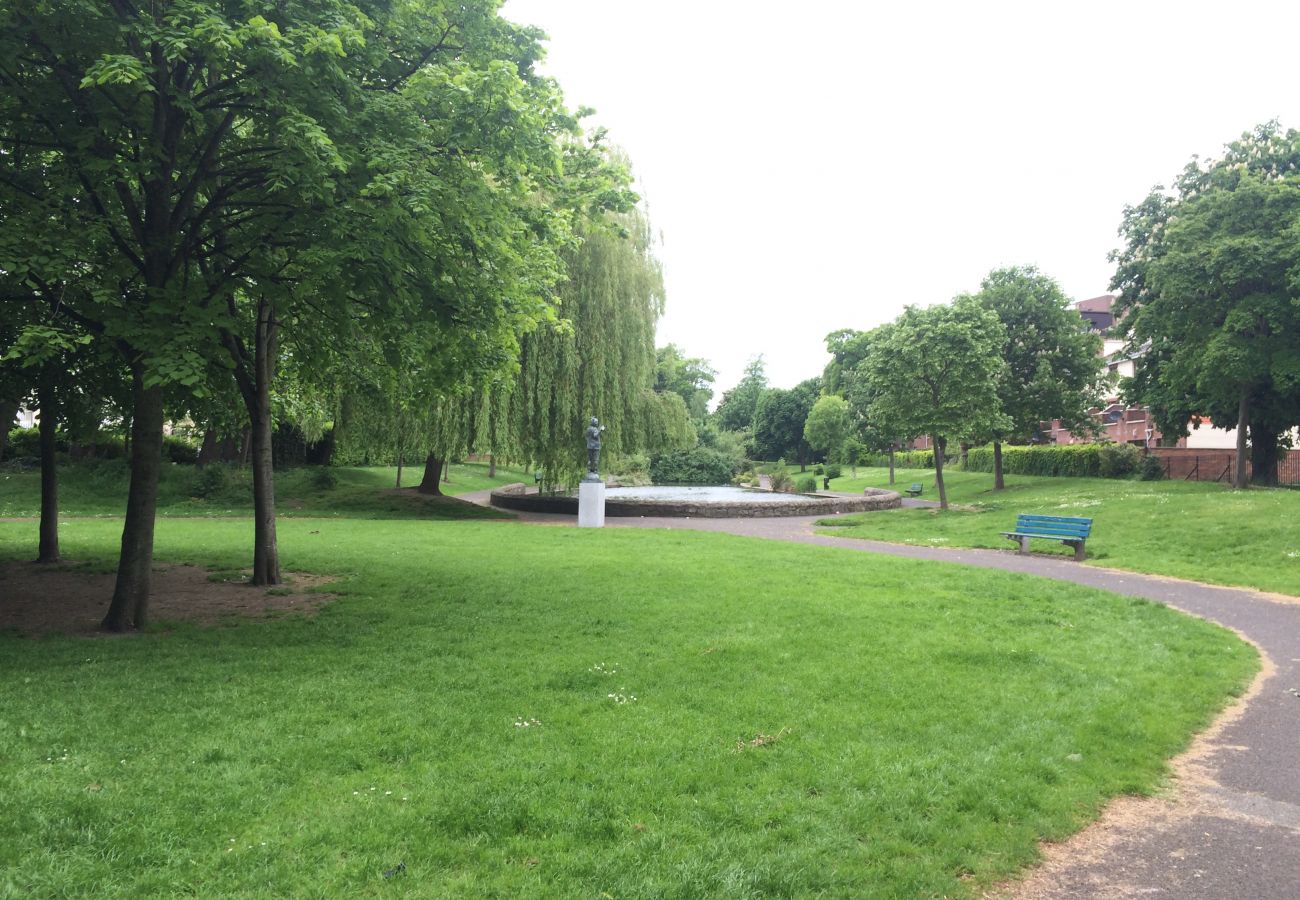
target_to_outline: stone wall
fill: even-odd
[[[698,503],[675,501],[607,500],[605,513],[609,517],[668,517],[741,518],[828,515],[896,508],[902,505],[900,495],[891,491],[867,488],[861,498],[829,494],[793,495],[789,503]],[[521,511],[577,515],[578,501],[575,497],[528,494],[523,484],[506,485],[491,494],[492,506]]]

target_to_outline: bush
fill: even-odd
[[[832,479],[840,478],[842,475],[842,470],[840,466],[836,464],[828,464],[825,468],[825,477]]]
[[[1138,466],[1137,470],[1140,480],[1147,481],[1153,481],[1162,480],[1165,476],[1164,466],[1159,456],[1148,454],[1143,456]]]
[[[228,481],[228,472],[224,466],[213,464],[206,466],[199,470],[191,489],[192,496],[204,499],[208,499],[221,492],[226,488]]]
[[[318,490],[333,490],[339,483],[339,479],[335,470],[329,467],[316,467],[312,473],[310,480],[313,487]]]
[[[825,473],[825,467],[821,464],[816,464],[812,473],[816,476],[823,476]]]
[[[1124,477],[1135,471],[1141,459],[1141,453],[1134,445],[1107,443],[1103,444],[1070,444],[1035,446],[1004,446],[1002,452],[1004,473],[1057,477]],[[992,473],[993,469],[992,447],[971,448],[968,453],[966,467],[967,471]]]
[[[814,493],[817,489],[816,478],[812,475],[804,475],[795,480],[795,491],[799,493]]]
[[[1128,476],[1135,471],[1141,459],[1140,451],[1134,445],[1126,443],[1109,443],[1102,445],[1100,452],[1099,472],[1102,477],[1115,478]]]
[[[779,492],[792,492],[794,487],[793,480],[788,472],[783,468],[779,468],[772,471],[769,476],[769,484],[772,491]]]
[[[11,458],[33,458],[39,460],[40,456],[39,437],[39,430],[35,428],[14,428],[9,432],[5,455]],[[67,451],[67,442],[60,433],[56,438],[56,451]]]
[[[650,465],[650,476],[655,484],[728,485],[738,468],[728,456],[720,451],[698,447],[691,450],[669,452],[652,458]]]
[[[899,451],[894,454],[894,465],[899,468],[934,468],[934,455],[933,450],[913,450],[909,451]],[[862,456],[857,464],[870,467],[887,467],[889,463],[889,455],[885,453],[875,453]]]
[[[197,461],[198,447],[190,441],[177,435],[163,435],[163,458],[174,463],[193,464]]]

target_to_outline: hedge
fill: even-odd
[[[655,484],[677,484],[722,485],[729,484],[737,469],[733,461],[728,455],[716,450],[698,447],[691,450],[671,452],[654,457],[650,464],[650,477]]]
[[[1124,477],[1135,471],[1141,458],[1140,452],[1133,445],[1113,443],[1094,444],[1070,444],[1035,446],[1002,446],[1003,473],[1059,477]],[[969,449],[964,470],[993,473],[993,451],[991,446]]]
[[[933,450],[914,450],[910,451],[899,451],[894,454],[894,465],[899,468],[934,468],[934,455]],[[859,465],[870,467],[887,467],[889,463],[889,455],[885,453],[878,453],[868,455],[860,459]]]

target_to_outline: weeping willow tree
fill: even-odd
[[[653,254],[650,224],[642,212],[635,209],[585,224],[580,244],[566,254],[567,280],[559,286],[559,322],[539,328],[522,340],[518,375],[509,393],[511,444],[523,458],[541,466],[548,484],[571,484],[577,480],[585,460],[583,430],[589,417],[596,416],[608,427],[602,442],[605,458],[692,445],[695,438],[684,401],[673,392],[655,393],[655,325],[665,306],[661,265]]]

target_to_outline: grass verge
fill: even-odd
[[[839,517],[821,521],[839,536],[934,546],[1015,549],[1000,533],[1013,530],[1017,513],[1091,517],[1095,521],[1087,545],[1088,561],[1099,565],[1218,584],[1250,587],[1300,597],[1300,490],[1255,488],[1237,492],[1217,484],[1175,481],[1145,482],[1124,480],[1006,476],[1006,490],[994,493],[990,474],[944,471],[952,510],[945,513],[936,509],[912,508]],[[832,490],[860,492],[863,487],[889,487],[887,470],[859,468],[857,479],[843,478],[832,481]],[[926,487],[922,499],[937,499],[932,470],[897,470],[895,490],[920,480]],[[1073,551],[1056,541],[1033,541],[1032,551],[1070,555]]]
[[[343,597],[314,616],[212,629],[179,626],[125,639],[0,639],[0,796],[0,896],[131,896],[196,893],[211,896],[971,896],[1034,859],[1038,840],[1061,838],[1094,816],[1110,795],[1156,789],[1169,759],[1252,677],[1255,653],[1230,633],[1151,603],[1005,573],[690,532],[530,528],[510,523],[303,519],[280,523],[285,568],[344,576]],[[170,519],[158,523],[158,558],[232,569],[244,564],[253,526],[245,520]],[[63,528],[64,555],[104,566],[112,563],[120,522],[74,518]],[[31,555],[30,523],[0,522],[0,559]]]

